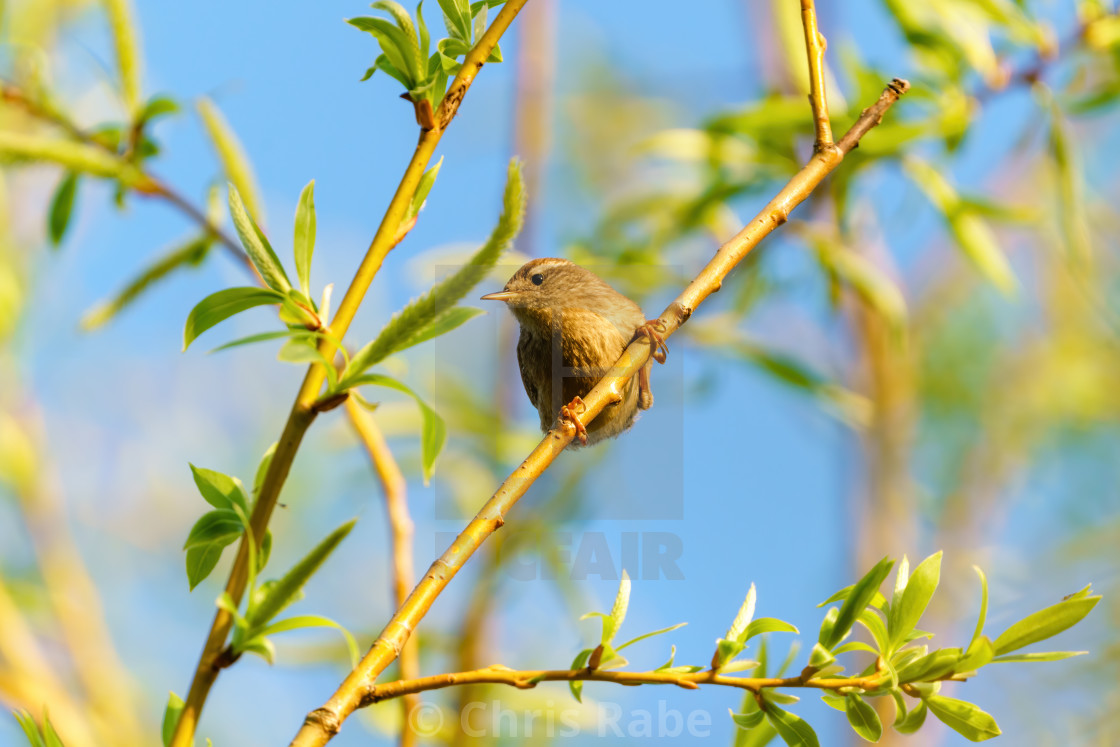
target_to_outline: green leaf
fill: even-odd
[[[422,418],[421,449],[424,484],[428,484],[434,471],[434,464],[446,441],[446,426],[442,418],[414,392],[401,382],[388,376],[376,374],[366,374],[348,383],[342,382],[339,387],[350,388],[370,384],[395,389],[413,398],[420,410]]]
[[[910,576],[900,599],[891,606],[888,621],[891,649],[897,647],[916,626],[929,603],[939,583],[942,554],[940,550],[922,561]]]
[[[173,99],[167,96],[161,95],[154,95],[144,105],[138,117],[138,124],[143,125],[159,117],[177,113],[180,109],[178,103]]]
[[[79,176],[78,172],[68,171],[64,176],[56,190],[50,205],[48,217],[48,235],[51,242],[55,247],[59,245],[69,225],[72,213]]]
[[[250,163],[241,144],[223,115],[209,99],[202,97],[197,103],[197,108],[207,132],[214,146],[228,181],[234,184],[249,213],[263,220],[264,215],[263,204]]]
[[[631,581],[627,571],[623,569],[618,591],[609,615],[603,619],[603,626],[601,642],[604,646],[610,644],[625,619],[628,608],[631,590]]]
[[[313,574],[348,534],[356,523],[356,519],[344,524],[335,530],[317,545],[286,574],[273,585],[268,594],[249,610],[246,616],[252,628],[258,628],[266,624],[293,601]]]
[[[264,453],[258,465],[254,478],[252,494],[255,502],[260,493],[261,487],[266,476],[278,444],[278,442],[274,442]]]
[[[191,239],[157,258],[153,263],[143,270],[112,298],[98,303],[84,314],[80,322],[81,328],[88,331],[96,329],[108,322],[149,288],[178,268],[185,265],[198,265],[206,256],[213,243],[213,239],[206,234]]]
[[[206,469],[198,468],[191,464],[190,468],[196,485],[201,495],[209,504],[218,509],[232,509],[235,504],[248,514],[248,498],[245,494],[242,483],[235,477],[231,477],[222,473]]]
[[[858,694],[850,693],[846,695],[847,704],[846,712],[849,723],[857,734],[862,738],[870,742],[878,742],[882,735],[883,727],[880,719],[875,709],[863,700]]]
[[[753,618],[756,606],[757,596],[755,585],[752,583],[745,598],[743,603],[739,609],[725,637],[727,640],[734,641],[741,643],[745,641],[744,636],[748,626]]]
[[[286,294],[292,287],[276,253],[247,210],[235,185],[231,182],[229,186],[229,203],[230,213],[242,244],[254,265],[267,285],[274,290]]]
[[[186,569],[189,586],[191,591],[212,572],[219,560],[226,544],[212,543],[189,548],[186,553]]]
[[[16,719],[32,747],[44,747],[44,743],[39,730],[38,726],[31,715],[26,710],[18,710],[13,712]]]
[[[304,294],[310,296],[310,288],[309,284],[310,270],[316,237],[316,218],[313,193],[315,183],[312,179],[303,189],[300,196],[295,217],[294,239],[293,243],[295,264],[300,286]]]
[[[269,332],[252,335],[237,339],[214,348],[207,352],[214,353],[241,346],[280,339],[302,338],[308,336],[319,336],[319,333],[313,333],[307,330],[301,329],[294,330],[290,329],[281,331]]]
[[[927,707],[925,702],[921,701],[918,706],[913,709],[902,719],[894,724],[894,729],[899,732],[905,734],[910,734],[914,733],[920,729],[924,723],[927,713]]]
[[[871,634],[880,650],[883,654],[888,650],[889,644],[889,640],[886,626],[879,615],[873,608],[867,608],[859,614],[858,622],[864,626]]]
[[[278,360],[291,363],[317,363],[322,366],[326,374],[329,388],[333,391],[337,386],[337,370],[334,366],[319,349],[313,338],[303,337],[291,337],[280,350],[277,356]]]
[[[464,3],[457,0],[437,0],[443,12],[445,25],[448,32],[452,37],[470,44],[471,40],[471,29],[468,5],[464,13]]]
[[[686,623],[679,623],[674,625],[653,631],[634,638],[616,647],[616,651],[620,651],[625,648],[633,644],[652,637],[676,630],[688,624]]]
[[[354,636],[344,627],[331,619],[317,615],[304,615],[285,619],[271,624],[264,628],[257,634],[262,637],[302,628],[325,627],[337,629],[342,633],[346,641],[352,667],[356,667],[360,658],[358,646]]]
[[[421,84],[424,78],[423,66],[419,56],[416,38],[407,34],[387,19],[372,17],[358,17],[347,20],[349,24],[373,35],[387,60],[403,77],[406,88],[412,89]]]
[[[986,619],[989,595],[988,590],[988,585],[985,574],[979,566],[973,565],[973,568],[980,578],[982,595],[981,598],[981,604],[978,619],[972,638],[969,645],[970,651],[982,634]]]
[[[61,739],[50,720],[49,714],[44,706],[42,730],[46,747],[65,747]]]
[[[798,634],[799,630],[790,623],[774,618],[767,617],[754,620],[750,622],[742,636],[741,640],[745,642],[754,637],[762,634],[774,632],[781,632]]]
[[[241,536],[245,528],[241,518],[235,511],[228,509],[218,509],[208,512],[198,519],[192,528],[184,545],[184,549],[215,543],[227,545]]]
[[[1036,642],[1050,638],[1069,628],[1077,623],[1091,611],[1102,598],[1098,595],[1067,599],[1030,615],[1010,627],[994,641],[995,653],[1001,655],[1017,650]]]
[[[1056,661],[1087,654],[1087,651],[1065,651],[1061,652],[1043,652],[1016,654],[1011,654],[994,657],[990,663],[1021,663],[1044,662]]]
[[[799,717],[774,705],[768,705],[765,711],[767,719],[789,747],[819,747],[819,739],[810,725]]]
[[[174,692],[170,692],[168,701],[164,712],[161,730],[162,742],[164,747],[170,747],[171,741],[180,716],[185,705],[184,701]]]
[[[1001,731],[992,716],[982,710],[975,704],[938,695],[931,695],[923,700],[929,709],[938,719],[970,741],[976,742],[983,741],[1000,735]]]
[[[922,681],[932,681],[951,673],[956,669],[961,656],[961,649],[953,647],[953,648],[938,649],[908,664],[897,671],[897,677],[900,682]]]
[[[343,375],[342,388],[350,388],[352,380],[388,356],[409,346],[417,340],[431,339],[425,333],[445,311],[451,308],[485,277],[511,243],[523,224],[525,197],[520,166],[516,160],[511,160],[503,198],[503,210],[497,225],[487,241],[464,266],[394,315],[375,340],[367,345],[354,356]]]
[[[836,622],[828,633],[827,637],[822,637],[819,642],[829,649],[834,648],[848,633],[860,615],[868,606],[879,592],[879,587],[888,575],[894,561],[888,558],[884,558],[869,571],[851,590],[840,609]]]
[[[112,35],[120,80],[120,91],[126,111],[131,116],[135,115],[138,109],[141,95],[141,64],[142,56],[140,52],[137,27],[129,0],[107,0],[104,4]]]
[[[282,293],[269,289],[253,287],[237,287],[219,291],[206,297],[195,306],[188,316],[184,330],[183,352],[202,333],[233,315],[254,307],[282,303],[285,297]]]
[[[577,654],[570,667],[571,670],[580,670],[586,667],[593,650],[591,649],[584,649]],[[577,680],[573,680],[569,682],[570,690],[573,696],[578,702],[582,703],[582,695],[583,681]]]
[[[958,673],[977,670],[990,662],[994,656],[994,647],[991,641],[985,635],[973,642],[955,666],[954,671]]]
[[[143,181],[144,177],[137,168],[102,148],[59,138],[5,131],[0,131],[0,156],[36,162],[45,161],[56,163],[70,170],[101,177],[117,179],[125,186],[133,186]]]
[[[981,273],[1004,294],[1010,296],[1016,292],[1018,284],[1007,259],[990,227],[976,212],[968,209],[950,183],[931,164],[916,158],[908,158],[905,163],[905,171],[920,188],[931,202],[943,215],[956,242],[967,257]]]
[[[735,724],[743,729],[752,729],[760,725],[764,720],[766,715],[763,711],[759,710],[749,713],[737,714],[728,709]]]
[[[437,163],[423,174],[411,201],[402,223],[406,223],[419,214],[422,209],[439,173],[443,160],[442,155]]]

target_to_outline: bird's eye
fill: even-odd
[[[534,274],[531,278],[531,282],[535,285],[539,286],[543,283],[544,279],[543,274]]]

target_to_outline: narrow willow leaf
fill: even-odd
[[[748,626],[753,618],[756,606],[757,594],[755,585],[752,583],[750,587],[743,603],[739,609],[725,637],[729,640],[736,641],[741,643],[745,640],[744,635]]]
[[[883,727],[880,719],[874,708],[863,700],[858,694],[850,693],[846,696],[847,705],[846,712],[849,723],[857,734],[862,738],[870,742],[878,742],[882,735]]]
[[[897,731],[904,734],[910,734],[914,733],[920,729],[924,723],[927,713],[927,707],[925,701],[921,701],[918,706],[911,710],[902,720],[895,723],[893,728]]]
[[[237,339],[208,351],[210,353],[214,353],[241,346],[280,339],[287,339],[295,337],[301,337],[316,334],[305,330],[295,330],[287,329],[287,330],[271,332],[261,333]]]
[[[899,601],[890,608],[889,620],[890,646],[895,648],[915,629],[930,601],[939,583],[942,556],[942,552],[938,551],[921,562],[911,574]]]
[[[341,632],[345,639],[352,667],[356,667],[360,658],[358,646],[355,638],[346,628],[329,618],[317,615],[304,615],[285,619],[271,624],[261,630],[257,635],[268,636],[295,629],[321,627],[333,628]]]
[[[13,714],[24,733],[31,747],[45,747],[40,731],[33,717],[26,710],[15,710]]]
[[[277,356],[278,360],[291,363],[316,363],[322,366],[326,375],[329,389],[333,390],[338,386],[337,370],[334,366],[319,349],[312,336],[302,336],[298,337],[292,336],[280,350]]]
[[[835,242],[817,241],[818,260],[849,287],[896,332],[905,329],[908,314],[905,299],[896,282],[886,275],[880,267],[862,255]]]
[[[985,624],[989,597],[987,578],[983,571],[979,566],[973,565],[973,568],[979,577],[981,584],[981,604],[978,618],[974,633],[969,645],[970,650],[983,633],[983,629]]]
[[[209,236],[198,236],[162,255],[130,281],[114,296],[93,306],[81,317],[80,326],[83,330],[92,331],[104,325],[127,307],[148,289],[180,267],[198,265],[206,256],[213,243]]]
[[[251,627],[256,628],[264,626],[295,599],[309,579],[352,529],[357,520],[351,520],[335,530],[317,545],[286,574],[273,585],[269,594],[250,610],[246,615]]]
[[[399,72],[406,87],[411,89],[419,85],[423,79],[423,72],[416,48],[416,39],[406,34],[396,25],[386,19],[374,17],[357,17],[346,20],[349,24],[374,36],[384,56],[392,67]]]
[[[861,612],[857,620],[861,624],[870,632],[881,652],[886,653],[889,647],[889,637],[886,626],[877,612],[871,608],[867,608]]]
[[[952,648],[938,649],[916,660],[897,670],[897,677],[900,682],[923,681],[932,681],[951,673],[956,670],[962,654],[961,649],[952,646]]]
[[[830,649],[836,646],[848,633],[855,622],[879,592],[879,587],[888,575],[894,561],[888,558],[884,558],[875,566],[855,585],[841,607],[836,621],[826,638],[819,639],[823,646]]]
[[[254,478],[252,494],[254,503],[260,493],[261,487],[267,474],[269,468],[274,454],[279,442],[274,442],[264,453],[258,465]]]
[[[760,710],[749,713],[737,714],[728,709],[735,724],[743,729],[752,729],[760,725],[765,720],[765,713]]]
[[[994,641],[995,653],[999,656],[1052,637],[1076,624],[1088,614],[1100,600],[1100,595],[1068,599],[1034,613],[1011,626]]]
[[[1088,651],[1065,651],[1061,652],[1043,652],[1016,654],[1011,654],[995,657],[991,661],[991,663],[1019,663],[1048,662],[1057,661],[1088,654]]]
[[[234,505],[239,506],[244,512],[248,513],[248,498],[239,479],[211,470],[195,467],[192,463],[190,466],[195,484],[203,498],[215,508],[233,510]]]
[[[614,636],[621,627],[625,619],[629,603],[632,584],[627,571],[623,569],[617,594],[608,617],[604,621],[603,633],[601,643],[605,645],[610,644],[613,640]],[[609,630],[607,624],[608,618],[610,622]]]
[[[486,313],[485,311],[473,307],[455,306],[441,312],[437,312],[428,324],[418,330],[411,336],[402,342],[402,346],[396,352],[413,347],[452,331],[471,319]]]
[[[468,44],[471,42],[471,28],[469,14],[469,5],[467,12],[463,13],[462,4],[456,0],[437,0],[443,12],[446,29],[451,36]]]
[[[230,317],[253,307],[281,303],[285,298],[284,294],[273,290],[254,287],[241,287],[222,290],[208,296],[198,303],[189,314],[184,330],[183,351],[203,332]]]
[[[206,97],[198,99],[197,109],[221,163],[227,180],[235,185],[250,214],[263,221],[264,217],[263,204],[250,163],[240,142],[227,121],[215,104]]]
[[[392,317],[376,338],[355,355],[343,376],[343,387],[351,386],[346,380],[354,378],[393,353],[400,351],[432,324],[439,314],[452,307],[483,279],[505,251],[522,227],[525,198],[520,165],[515,159],[509,165],[508,176],[503,196],[503,210],[497,225],[487,241],[466,265],[431,289],[425,295],[409,304]]]
[[[421,449],[424,484],[428,484],[434,471],[434,464],[446,441],[446,426],[442,418],[414,392],[404,384],[388,376],[375,374],[366,374],[351,382],[347,387],[354,387],[369,384],[391,388],[406,394],[414,399],[420,410],[422,418]]]
[[[293,247],[296,271],[300,286],[304,294],[310,296],[310,270],[316,237],[316,218],[314,202],[314,180],[311,180],[303,189],[300,196],[295,217],[295,223]]]
[[[938,719],[970,741],[976,742],[983,741],[1000,735],[1001,731],[993,717],[974,704],[938,695],[933,695],[924,699],[925,704]]]
[[[423,174],[411,201],[403,222],[406,223],[411,219],[418,215],[424,206],[426,199],[434,184],[443,162],[442,155],[437,163]]]
[[[111,31],[116,55],[121,94],[126,110],[131,117],[138,113],[141,96],[141,56],[139,48],[138,30],[130,0],[105,0],[104,4]]]
[[[846,713],[847,707],[847,700],[844,696],[840,696],[824,694],[825,695],[821,695],[821,699],[826,705],[835,710]]]
[[[956,191],[939,171],[926,161],[911,157],[905,161],[905,171],[924,193],[937,210],[942,213],[956,242],[967,257],[981,273],[1004,294],[1012,295],[1017,291],[1018,284],[1007,259],[990,227],[977,213],[967,209]]]
[[[175,692],[170,692],[168,701],[164,712],[162,721],[161,732],[163,747],[170,747],[171,741],[181,713],[185,705],[183,700]]]
[[[789,747],[819,747],[819,739],[810,725],[799,717],[774,705],[769,705],[765,711],[767,719]]]
[[[0,156],[21,160],[54,162],[70,170],[101,177],[117,179],[126,186],[135,186],[145,180],[140,171],[130,164],[101,148],[58,138],[4,131],[0,131]]]
[[[69,171],[64,176],[54,194],[49,208],[48,219],[48,234],[51,244],[55,246],[59,245],[70,223],[79,178],[79,174],[74,171]]]
[[[616,650],[620,651],[625,648],[633,644],[652,637],[676,630],[688,624],[686,623],[679,623],[674,625],[647,633],[634,638],[618,646]]]
[[[229,186],[229,203],[230,213],[242,244],[254,265],[268,286],[276,291],[286,293],[293,288],[276,253],[247,210],[235,184],[231,182]]]

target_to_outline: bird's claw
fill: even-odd
[[[588,445],[588,439],[586,427],[576,416],[586,411],[586,406],[581,397],[575,396],[569,404],[561,407],[559,414],[559,419],[568,422],[575,428],[576,436],[580,441],[582,445]]]
[[[635,333],[635,338],[639,336],[644,336],[650,341],[651,349],[651,357],[663,364],[667,358],[668,349],[663,336],[666,329],[665,323],[660,319],[648,320],[642,325],[638,327]]]

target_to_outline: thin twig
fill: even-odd
[[[468,54],[435,115],[436,129],[422,130],[418,144],[367,252],[342,300],[320,347],[326,359],[331,361],[336,351],[335,341],[343,338],[362,300],[387,254],[399,240],[399,230],[407,208],[445,128],[454,117],[470,85],[501,37],[527,0],[508,0],[491,25]],[[263,536],[303,436],[316,415],[315,404],[327,374],[320,364],[312,364],[308,370],[264,479],[250,519],[250,530],[242,537],[225,590],[235,606],[240,603],[248,578],[248,542]],[[233,624],[233,617],[224,609],[219,609],[215,616],[192,680],[192,684],[170,747],[190,747],[201,710],[219,671],[215,666]]]
[[[828,42],[818,29],[814,0],[801,0],[801,10],[808,62],[809,80],[809,99],[813,115],[816,132],[814,151],[820,151],[833,146],[833,140],[826,98],[824,57]]]
[[[414,525],[409,513],[406,481],[371,413],[367,412],[353,397],[346,401],[347,413],[354,428],[368,453],[385,495],[385,506],[391,534],[391,547],[395,606],[399,608],[405,601],[414,583],[413,545]],[[399,744],[403,747],[410,747],[417,743],[418,736],[409,717],[422,702],[418,694],[406,694],[402,702],[402,727]],[[399,661],[400,679],[413,679],[419,676],[419,651],[413,639],[403,646]]]
[[[405,603],[389,621],[365,657],[324,705],[310,713],[290,746],[303,747],[323,745],[338,732],[344,720],[353,712],[378,675],[396,658],[403,645],[438,596],[480,545],[504,523],[504,516],[571,441],[577,429],[570,421],[561,421],[506,480],[442,556],[435,561]],[[906,81],[894,79],[873,106],[866,108],[851,129],[835,147],[819,152],[741,232],[721,247],[710,262],[660,316],[663,338],[671,335],[711,293],[718,291],[725,277],[762,239],[787,220],[789,215],[843,159],[857,145],[860,138],[880,122],[883,115],[910,87]],[[579,418],[585,426],[609,404],[620,399],[621,388],[649,359],[650,345],[639,340],[627,348],[610,372],[583,398],[586,408]]]
[[[359,707],[368,706],[387,700],[427,691],[474,684],[498,684],[524,689],[531,689],[541,682],[601,681],[628,686],[639,685],[670,685],[692,690],[704,685],[726,686],[758,693],[765,689],[792,688],[803,688],[834,691],[849,688],[870,691],[883,687],[889,680],[889,675],[884,672],[862,677],[843,678],[763,677],[741,677],[725,675],[713,670],[690,673],[655,671],[636,672],[585,668],[574,670],[513,670],[497,664],[486,668],[372,685],[366,689]],[[968,676],[956,674],[948,674],[938,680],[966,681]]]

